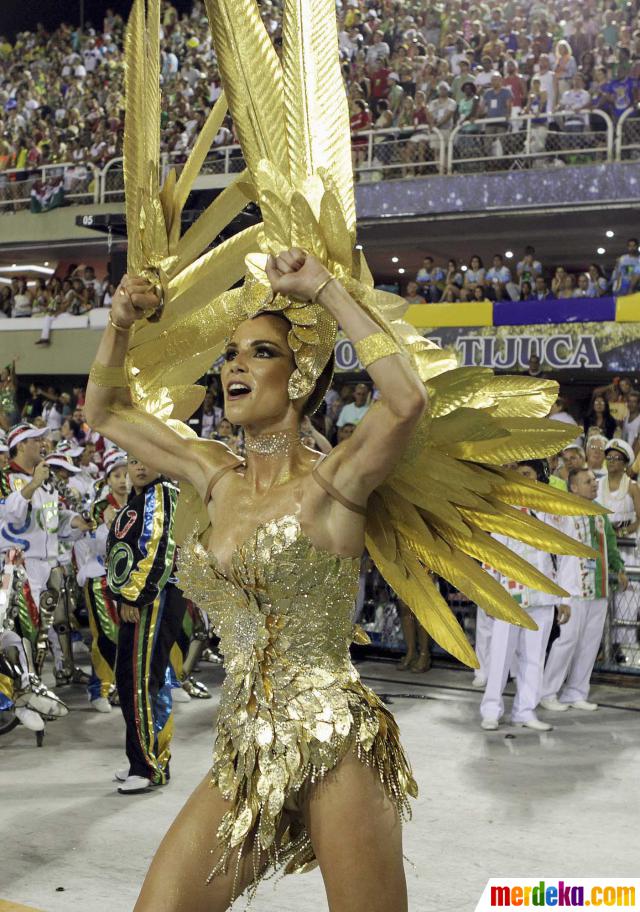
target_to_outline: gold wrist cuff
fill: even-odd
[[[105,388],[129,388],[129,382],[126,370],[123,365],[117,366],[106,366],[94,360],[88,378],[97,386]]]
[[[354,347],[358,358],[364,369],[366,369],[373,363],[381,358],[391,355],[400,353],[400,349],[393,339],[384,332],[374,333],[355,343]]]

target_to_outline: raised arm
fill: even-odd
[[[371,492],[385,480],[401,457],[426,406],[427,396],[423,384],[406,356],[398,352],[392,352],[369,363],[368,372],[382,397],[369,411],[349,439],[334,449],[323,462],[323,474],[344,495],[355,502],[364,503]],[[317,259],[295,248],[270,260],[267,271],[273,289],[306,300],[314,299],[331,313],[347,336],[356,346],[369,337],[381,332],[379,327]],[[316,297],[317,289],[329,279],[327,283]]]
[[[191,482],[203,497],[212,472],[232,459],[225,445],[215,441],[183,438],[157,418],[135,407],[128,387],[124,370],[130,330],[136,320],[155,309],[159,302],[154,290],[145,279],[125,275],[114,296],[108,325],[103,334],[89,378],[85,406],[85,416],[90,426],[154,469],[172,478]]]

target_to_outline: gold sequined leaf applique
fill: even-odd
[[[238,816],[233,824],[231,836],[231,846],[239,845],[244,839],[251,828],[253,821],[252,811],[249,807],[245,807]]]

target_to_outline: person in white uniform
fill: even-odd
[[[619,550],[624,563],[630,565],[636,562],[636,540],[640,523],[640,488],[636,482],[631,480],[627,473],[636,458],[632,446],[622,438],[612,438],[605,447],[606,476],[599,480],[597,501],[612,511],[609,518],[617,537]],[[628,660],[629,647],[633,650],[638,649],[638,584],[631,583],[625,591],[614,595],[614,624],[612,637],[614,657],[622,665]]]
[[[504,711],[503,693],[514,658],[518,658],[515,667],[516,693],[511,714],[511,723],[538,731],[550,731],[551,725],[537,718],[535,711],[541,697],[545,656],[554,616],[554,605],[558,600],[557,596],[531,589],[516,582],[496,571],[496,578],[537,624],[537,630],[521,628],[500,620],[494,620],[491,633],[486,688],[480,707],[481,727],[486,730],[497,730]],[[550,579],[555,580],[557,557],[506,536],[494,534],[495,538]],[[548,483],[549,469],[545,460],[531,460],[520,463],[517,468],[518,473],[527,479]],[[570,617],[570,607],[561,603],[558,607],[558,621],[562,626]],[[557,518],[540,515],[542,521],[556,523]],[[532,511],[524,510],[532,516]]]
[[[494,619],[478,606],[476,612],[476,627],[474,647],[479,664],[479,666],[475,671],[472,683],[473,688],[483,689],[486,686],[490,653],[491,639],[494,623]]]
[[[559,637],[553,642],[544,672],[541,705],[544,709],[559,712],[573,708],[586,711],[597,710],[597,704],[588,700],[590,680],[602,637],[606,617],[611,577],[617,580],[619,590],[624,591],[628,584],[623,561],[619,553],[615,535],[608,516],[577,517],[562,517],[558,525],[562,531],[594,549],[598,556],[594,558],[559,555],[556,582],[570,594],[571,618],[561,627]],[[585,467],[571,470],[568,480],[569,491],[591,500],[596,500],[598,487],[594,473]]]
[[[75,512],[62,508],[58,491],[49,480],[50,469],[41,456],[42,437],[48,429],[39,429],[27,423],[23,423],[11,429],[7,439],[11,462],[0,474],[0,496],[3,500],[2,521],[0,528],[0,550],[19,549],[24,556],[24,565],[32,598],[41,611],[53,612],[53,627],[60,636],[65,653],[65,672],[71,677],[75,672],[68,628],[64,620],[58,621],[56,614],[60,588],[57,583],[60,575],[60,541],[74,541],[91,528],[83,518]]]

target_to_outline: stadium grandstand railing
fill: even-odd
[[[362,182],[409,177],[489,171],[499,171],[628,161],[640,159],[640,118],[635,107],[624,112],[616,125],[605,111],[592,110],[589,124],[600,123],[600,130],[586,125],[583,132],[573,132],[556,128],[563,112],[547,115],[549,123],[541,123],[540,115],[518,115],[504,132],[492,132],[498,122],[488,119],[475,121],[479,132],[467,133],[461,123],[446,136],[434,127],[423,134],[403,135],[398,127],[360,132],[353,146],[354,169],[358,180]],[[81,203],[104,203],[122,201],[124,194],[123,159],[113,158],[100,170],[91,164],[63,163],[42,166],[27,172],[7,170],[0,175],[0,211],[28,207],[35,183],[62,182],[65,200]],[[245,167],[239,145],[228,145],[211,152],[205,161],[201,179],[206,187],[208,177],[222,186]],[[186,158],[185,153],[164,153],[162,157],[162,177],[173,166],[179,171]],[[419,161],[415,159],[416,146],[420,146]]]

